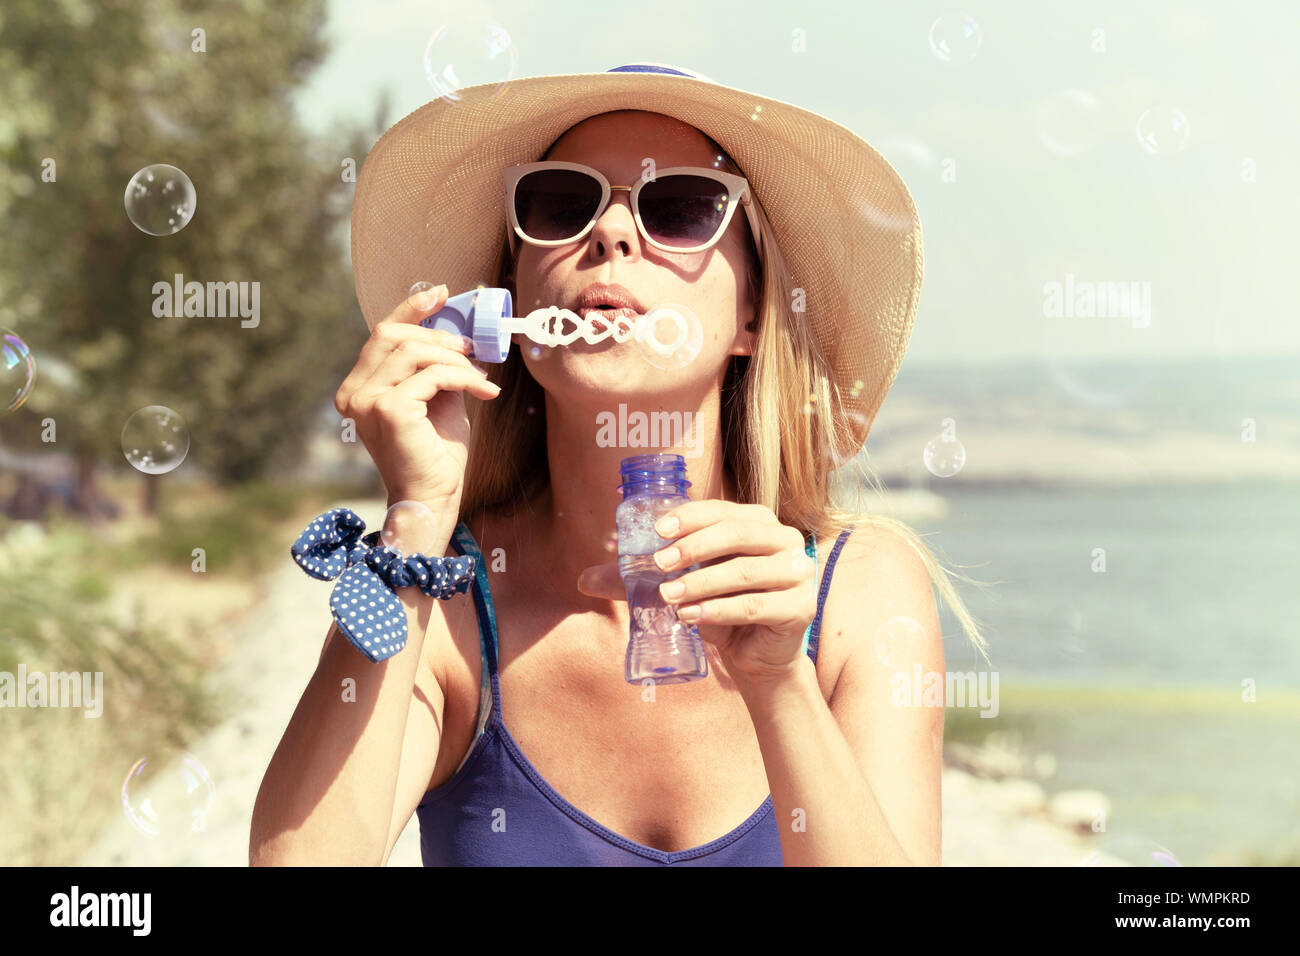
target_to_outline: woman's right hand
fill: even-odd
[[[469,426],[463,390],[487,401],[501,392],[468,358],[469,341],[458,335],[421,326],[420,321],[442,308],[449,294],[445,286],[409,297],[374,327],[354,366],[336,393],[335,406],[340,415],[355,420],[356,430],[377,468],[392,501],[417,500],[430,505],[458,506],[468,454]]]

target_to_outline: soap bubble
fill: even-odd
[[[929,32],[929,41],[932,52],[941,61],[954,64],[963,64],[971,61],[977,55],[982,39],[981,31],[975,20],[968,16],[957,14],[948,14],[939,17],[933,22]]]
[[[1149,867],[1182,867],[1183,865],[1168,848],[1141,834],[1108,834],[1103,838],[1103,851],[1111,855],[1117,857],[1134,866]]]
[[[518,53],[510,35],[505,29],[490,19],[468,12],[455,21],[440,26],[429,39],[424,54],[424,69],[428,80],[436,94],[445,102],[454,105],[462,101],[461,90],[478,85],[498,84],[491,94],[492,99],[499,96],[513,78],[517,67]]]
[[[913,619],[902,615],[889,618],[878,629],[875,635],[874,644],[877,658],[882,665],[891,668],[910,665],[912,661],[918,660],[925,635],[925,628]]]
[[[124,426],[121,438],[123,451],[129,463],[142,473],[156,475],[168,473],[177,467],[185,460],[190,444],[190,436],[184,419],[176,412],[164,406],[154,405],[139,409],[129,417]]]
[[[1056,384],[1080,403],[1107,408],[1128,404],[1155,386],[1160,367],[1159,356],[1160,339],[1150,333],[1155,324],[1154,299],[1150,281],[1098,282],[1086,274],[1066,273],[1066,282],[1052,283],[1062,291],[1060,315],[1044,316],[1042,350],[1047,371]]]
[[[1051,152],[1064,157],[1076,157],[1093,148],[1102,136],[1102,121],[1097,99],[1091,92],[1075,89],[1066,89],[1040,102],[1035,110],[1039,139]]]
[[[923,452],[923,460],[926,467],[936,477],[945,478],[954,476],[963,469],[966,458],[966,451],[963,444],[957,439],[947,439],[942,435],[927,442]]]
[[[382,544],[404,557],[419,553],[430,546],[437,531],[437,520],[433,511],[422,502],[414,500],[405,500],[394,503],[386,512],[380,539]]]
[[[433,283],[422,280],[412,284],[408,293],[408,298],[413,297],[422,293],[431,291],[436,287]]]
[[[133,224],[144,233],[154,236],[162,236],[179,232],[193,217],[197,202],[195,189],[190,179],[182,170],[168,164],[154,164],[140,169],[131,179],[126,188],[124,200],[127,214]]]
[[[206,815],[212,803],[214,787],[209,771],[192,755],[186,754],[180,762],[164,766],[145,758],[136,761],[124,779],[121,790],[122,805],[128,822],[141,833],[151,837],[162,835],[173,837],[188,833],[197,833],[206,831]]]
[[[1060,653],[1068,658],[1076,659],[1082,657],[1087,651],[1086,630],[1086,619],[1082,610],[1072,604],[1066,611],[1064,620],[1060,626],[1058,646]]]
[[[1176,108],[1168,106],[1159,106],[1147,110],[1139,117],[1136,129],[1139,144],[1143,150],[1153,154],[1167,154],[1181,151],[1186,146],[1190,131],[1186,116]]]
[[[901,192],[858,189],[855,194],[846,197],[838,211],[840,220],[838,227],[844,235],[857,234],[865,229],[871,232],[885,230],[891,233],[906,234],[917,228],[916,213]],[[890,134],[883,137],[874,145],[907,182],[911,182],[912,177],[931,178],[939,166],[939,158],[935,149],[915,137],[899,134]],[[849,253],[845,249],[841,261],[842,267],[855,268],[857,264],[851,261]]]
[[[617,553],[618,547],[618,533],[616,529],[607,534],[604,545],[605,551],[612,553]]]
[[[679,369],[687,366],[699,356],[703,342],[703,329],[698,317],[684,305],[658,305],[636,321],[633,338],[642,357],[653,367],[663,370]]]
[[[23,405],[32,391],[36,374],[35,360],[28,347],[16,333],[7,329],[0,329],[0,397],[6,404],[5,412],[13,412]]]

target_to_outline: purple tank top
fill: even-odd
[[[422,858],[425,866],[649,866],[665,864],[720,866],[782,866],[782,852],[770,794],[750,816],[730,832],[705,845],[669,853],[634,842],[606,828],[561,797],[533,767],[501,720],[501,698],[497,656],[496,623],[484,560],[467,526],[460,522],[451,540],[457,553],[477,556],[476,578],[471,587],[479,624],[482,680],[475,742],[455,774],[440,786],[426,793],[416,811],[420,829]],[[805,648],[815,665],[823,609],[835,562],[851,530],[842,530],[828,558],[819,591],[816,615],[805,634]],[[816,561],[816,537],[808,534],[806,552]]]

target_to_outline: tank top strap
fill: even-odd
[[[820,586],[815,616],[805,634],[805,646],[809,655],[815,663],[817,658],[820,630],[826,598],[837,559],[853,529],[851,526],[841,531],[827,559]],[[812,541],[810,555],[816,561],[816,548],[815,535],[811,534],[807,536]]]
[[[490,714],[500,714],[501,708],[498,666],[497,628],[494,609],[488,579],[488,573],[481,551],[469,528],[463,521],[456,526],[451,542],[458,555],[470,555],[476,558],[474,580],[470,586],[475,605],[480,647],[480,702],[475,736],[481,733]],[[488,707],[490,701],[494,706]]]

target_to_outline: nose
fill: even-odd
[[[624,248],[624,255],[629,255],[636,241],[636,225],[632,213],[630,193],[632,186],[612,186],[609,203],[598,218],[589,237],[594,242],[600,243],[603,252],[617,243]]]

